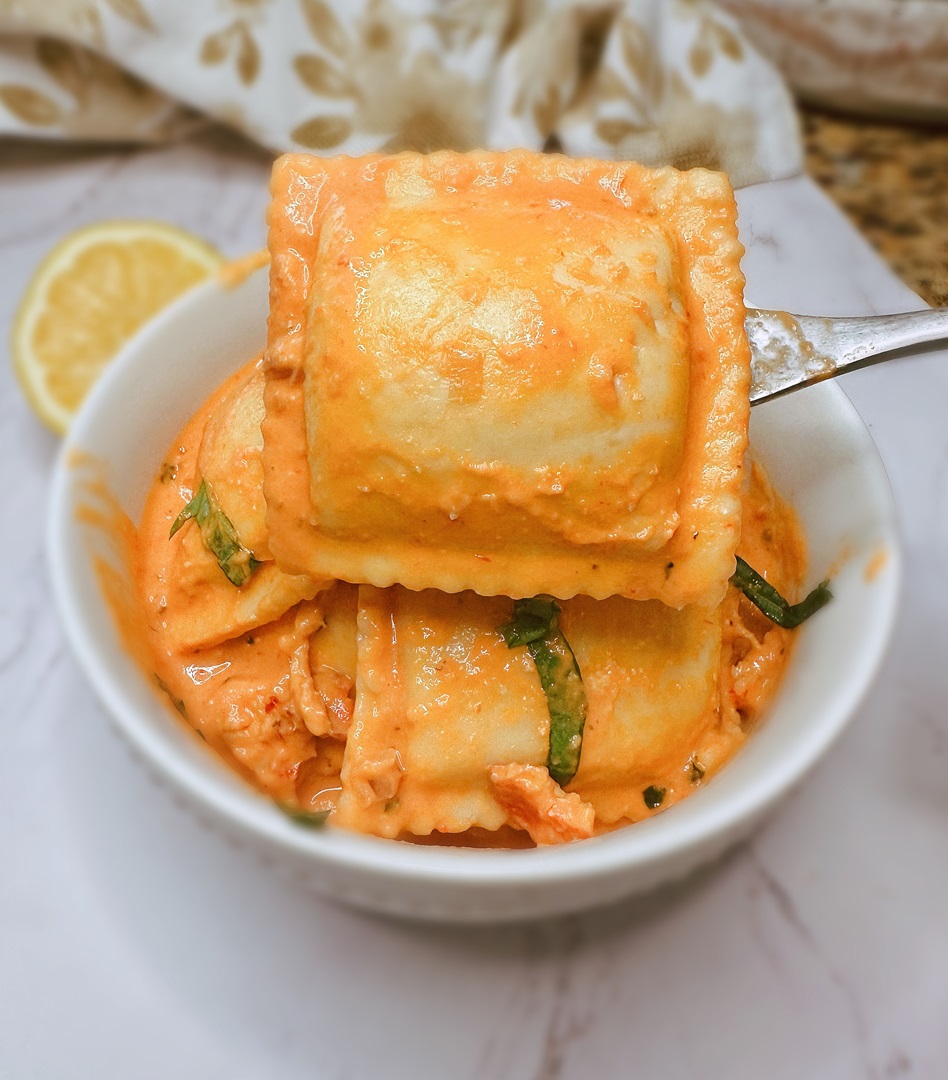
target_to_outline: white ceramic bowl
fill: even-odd
[[[48,543],[54,592],[69,639],[89,680],[119,728],[150,764],[222,828],[329,897],[389,913],[451,921],[498,921],[550,915],[602,904],[679,876],[716,857],[748,832],[821,756],[855,711],[880,661],[895,614],[900,562],[894,505],[883,465],[862,422],[841,390],[829,383],[754,409],[751,444],[777,487],[795,505],[808,535],[813,579],[833,567],[834,602],[803,627],[788,675],[770,715],[732,762],[704,788],[656,817],[600,838],[566,846],[526,851],[487,851],[415,846],[333,829],[311,831],[299,827],[227,769],[174,713],[127,653],[92,565],[96,555],[115,564],[117,557],[104,532],[80,513],[105,483],[126,513],[136,522],[150,481],[177,431],[216,384],[263,348],[267,313],[266,270],[229,289],[214,281],[196,288],[149,326],[109,369],[81,411],[62,450],[53,481]]]

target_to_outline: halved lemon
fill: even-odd
[[[12,354],[15,371],[36,414],[55,431],[64,433],[93,382],[126,341],[168,303],[221,267],[222,255],[201,239],[164,222],[128,220],[96,223],[70,234],[53,249],[31,279],[13,324]]]

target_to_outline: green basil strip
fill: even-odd
[[[587,700],[580,671],[574,655],[558,624],[559,607],[552,599],[537,597],[515,601],[513,619],[499,628],[509,649],[526,645],[535,664],[546,699],[550,720],[549,747],[547,766],[551,776],[561,786],[572,780],[579,766],[583,731],[587,713]]]
[[[741,558],[737,557],[737,569],[730,580],[755,606],[774,622],[783,628],[792,629],[798,626],[825,605],[832,599],[832,594],[828,588],[828,581],[824,581],[815,588],[799,604],[791,605],[781,596],[779,592]]]
[[[180,513],[171,527],[169,538],[173,536],[187,521],[193,519],[197,522],[204,545],[216,558],[221,569],[232,584],[239,586],[244,585],[259,564],[250,551],[241,546],[234,526],[217,504],[207,482],[203,480],[197,492]]]

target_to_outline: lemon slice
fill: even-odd
[[[14,368],[34,412],[56,432],[64,433],[93,382],[126,341],[169,302],[217,270],[223,262],[221,255],[199,238],[165,223],[150,221],[109,221],[88,226],[65,237],[43,261],[29,284],[14,321],[12,348]]]

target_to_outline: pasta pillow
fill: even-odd
[[[288,155],[275,166],[270,214],[271,296],[263,457],[270,543],[277,565],[286,572],[388,586],[521,597],[539,593],[659,599],[672,606],[719,603],[734,567],[748,416],[749,365],[733,195],[724,176],[518,152],[330,159]]]

